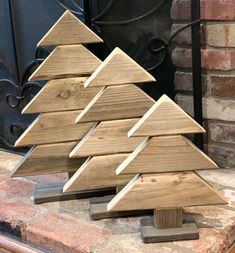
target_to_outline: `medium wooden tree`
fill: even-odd
[[[81,158],[89,156],[85,163],[84,163],[64,186],[64,192],[71,192],[81,190],[93,189],[109,187],[117,187],[117,189],[125,185],[134,176],[126,175],[117,177],[115,171],[117,167],[134,149],[138,145],[143,141],[144,137],[138,137],[130,139],[127,135],[128,130],[140,119],[155,102],[155,101],[142,91],[136,84],[144,82],[153,82],[155,79],[133,60],[120,49],[116,48],[87,80],[84,85],[86,88],[99,87],[105,85],[102,89],[79,115],[76,121],[79,124],[94,121],[98,122],[77,145],[70,154],[70,158]],[[104,216],[100,215],[100,211],[96,216],[91,206],[91,215],[92,219],[107,217],[111,215],[106,212],[107,208],[105,202],[100,209]],[[113,218],[116,215],[111,214]]]

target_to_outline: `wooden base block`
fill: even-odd
[[[106,195],[108,196],[97,197],[91,198],[90,201],[90,205],[97,204],[106,203],[106,204],[112,200],[113,197],[114,199],[115,195]]]
[[[153,217],[145,217],[141,219],[140,224],[141,236],[144,243],[148,243],[165,242],[183,240],[194,240],[199,239],[199,232],[197,227],[195,223],[187,223],[183,224],[181,228],[158,229],[154,226],[154,222]]]
[[[40,184],[36,186],[34,196],[34,203],[36,204],[40,204],[48,202],[63,201],[67,200],[78,199],[96,197],[109,195],[115,193],[115,188],[111,188],[92,190],[81,191],[77,192],[63,193],[63,189],[64,183],[55,183],[51,184]]]
[[[122,211],[108,212],[107,210],[107,206],[109,202],[114,196],[107,196],[103,198],[96,198],[90,201],[90,216],[91,220],[97,220],[104,219],[121,217],[138,216],[149,215],[153,213],[153,211],[151,210],[142,210]]]

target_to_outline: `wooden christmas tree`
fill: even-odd
[[[71,175],[83,164],[86,158],[73,159],[69,159],[69,154],[76,144],[96,123],[93,121],[79,124],[75,124],[75,120],[81,112],[98,92],[103,88],[101,87],[93,87],[85,89],[83,85],[91,73],[93,73],[101,63],[99,59],[80,43],[90,44],[103,41],[78,19],[67,10],[39,43],[38,46],[52,46],[57,45],[47,58],[30,77],[30,80],[50,80],[24,109],[21,113],[31,113],[42,112],[15,143],[16,147],[35,145],[25,156],[13,171],[12,176],[29,176],[53,173],[67,172]],[[62,186],[55,185],[55,187],[51,186],[44,191],[40,189],[39,195],[35,193],[35,201],[38,203],[47,199],[54,200],[63,198],[71,198],[71,194],[62,194]],[[85,196],[90,196],[86,192]],[[77,196],[82,195],[78,192]],[[100,195],[99,193],[94,195]]]
[[[194,171],[200,169],[214,169],[218,167],[214,162],[187,139],[180,134],[204,132],[204,129],[198,124],[178,106],[164,94],[129,131],[128,134],[129,138],[145,137],[145,139],[118,167],[116,171],[117,175],[129,175],[138,174],[108,203],[108,211],[124,211],[154,209],[154,219],[144,218],[141,222],[141,231],[143,240],[148,243],[152,242],[178,240],[193,239],[198,239],[198,231],[195,223],[183,223],[182,214],[182,208],[190,206],[210,205],[225,204],[226,202],[215,189]]]
[[[133,83],[151,82],[155,79],[141,67],[131,58],[118,48],[116,48],[87,80],[84,85],[86,88],[99,87],[105,85],[102,89],[92,100],[77,118],[76,122],[79,124],[95,121],[100,122],[90,130],[72,151],[69,156],[72,158],[81,158],[89,156],[85,163],[84,163],[64,186],[64,192],[71,192],[80,190],[95,189],[114,186],[118,189],[126,184],[134,175],[115,176],[115,171],[117,167],[144,139],[143,137],[128,138],[127,133],[130,128],[137,123],[140,118],[154,105],[155,101],[146,94],[137,86]],[[108,217],[106,204],[104,203],[98,213],[91,212],[93,219],[99,218]],[[105,199],[110,200],[111,196]],[[113,218],[116,215],[111,214]]]

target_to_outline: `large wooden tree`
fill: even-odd
[[[85,158],[75,159],[69,159],[69,154],[76,144],[97,122],[93,121],[86,123],[75,124],[75,121],[81,112],[93,98],[103,87],[96,87],[84,88],[84,83],[87,79],[97,68],[102,62],[84,46],[81,44],[97,43],[103,41],[70,12],[66,11],[62,16],[42,39],[37,46],[56,46],[52,52],[31,76],[29,80],[50,80],[23,110],[22,113],[41,113],[36,119],[25,131],[15,144],[18,147],[34,145],[12,172],[12,176],[32,176],[53,173],[68,172],[70,175],[74,173],[86,159]],[[52,193],[50,194],[47,189],[43,198],[51,199],[51,194],[57,195],[61,199],[62,188],[56,185],[56,191],[52,188]],[[39,201],[40,197],[35,194],[35,198]]]

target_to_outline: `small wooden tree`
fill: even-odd
[[[103,41],[70,12],[66,11],[39,43],[38,46],[56,46],[54,50],[31,76],[29,80],[50,80],[23,110],[22,113],[41,113],[16,142],[16,147],[35,145],[26,155],[13,171],[12,176],[29,176],[53,173],[68,172],[71,176],[86,159],[69,159],[69,154],[76,144],[78,140],[84,136],[96,122],[92,122],[75,124],[76,118],[102,87],[93,87],[86,89],[82,86],[86,80],[96,69],[100,65],[101,61],[80,43],[95,43]],[[74,197],[74,194],[62,194],[62,188],[56,184],[54,188],[51,186],[43,191],[40,186],[40,194],[36,188],[35,201],[38,203],[42,201]]]
[[[199,235],[195,223],[188,223],[184,224],[182,218],[182,208],[190,206],[225,204],[226,202],[222,196],[198,174],[193,170],[204,169],[216,169],[217,165],[207,156],[181,134],[204,132],[204,129],[199,125],[177,105],[164,94],[135,125],[129,130],[128,135],[130,138],[145,137],[143,141],[119,166],[116,171],[117,175],[138,174],[108,203],[108,211],[122,211],[154,209],[154,220],[144,218],[141,222],[141,231],[144,242],[148,243],[153,242],[192,239],[197,239]]]

